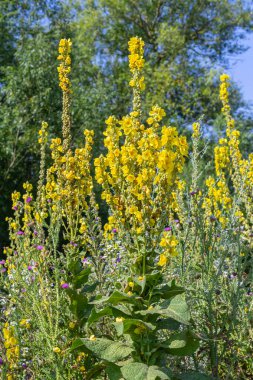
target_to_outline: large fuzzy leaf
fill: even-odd
[[[133,332],[136,328],[142,328],[143,330],[147,330],[151,331],[155,330],[156,327],[150,323],[145,322],[140,319],[124,319],[123,321],[119,322],[115,322],[114,324],[116,328],[119,335],[125,334]]]
[[[148,367],[146,364],[142,363],[130,363],[130,364],[123,366],[121,369],[122,374],[125,380],[170,380],[170,377],[158,367],[156,366],[152,366]]]
[[[108,304],[116,305],[122,302],[125,303],[136,304],[136,298],[128,295],[125,293],[117,291],[115,291],[111,296],[107,297],[103,297],[98,300],[93,301],[93,304],[110,303]]]
[[[108,339],[102,338],[98,338],[95,340],[91,340],[80,338],[73,342],[73,344],[71,348],[72,350],[77,348],[79,349],[83,347],[92,352],[99,358],[110,362],[115,363],[128,357],[132,352],[133,348],[126,344],[122,342],[116,342]]]
[[[187,304],[183,295],[179,294],[173,298],[165,301],[162,304],[151,309],[148,309],[136,312],[136,314],[144,315],[153,314],[161,315],[170,318],[183,324],[189,325],[190,316]]]
[[[166,341],[162,344],[162,348],[167,352],[172,355],[184,356],[193,354],[197,349],[199,346],[199,340],[190,332],[186,331],[175,334],[174,334]]]

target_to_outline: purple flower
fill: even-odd
[[[28,265],[27,269],[29,270],[27,271],[31,271],[33,269],[31,265]]]
[[[117,229],[115,227],[112,231],[113,233],[117,233]]]
[[[36,237],[38,235],[38,231],[34,230],[34,232],[33,232]]]
[[[4,362],[2,358],[0,356],[0,366],[4,364]]]
[[[190,195],[193,196],[197,194],[197,191],[194,191],[190,192]]]
[[[22,293],[25,293],[26,291],[25,287],[24,289],[23,287],[21,290]]]
[[[79,246],[78,245],[78,244],[72,241],[71,240],[70,244],[75,247]]]
[[[19,235],[24,235],[24,233],[21,229],[19,232],[18,230],[16,234]]]
[[[164,231],[171,231],[173,229],[169,226],[167,227],[166,228],[165,226]]]
[[[177,224],[181,223],[180,222],[178,219],[176,219],[173,221]]]
[[[25,369],[27,368],[27,364],[26,363],[22,363],[22,368]]]
[[[16,212],[18,210],[18,206],[13,206],[13,208]]]
[[[67,283],[63,283],[62,285],[61,283],[61,288],[65,289],[69,288],[69,284]]]
[[[5,264],[5,260],[1,260],[0,263],[0,265],[4,265]]]
[[[2,268],[1,270],[1,274],[2,273],[6,272],[7,269],[6,268]]]
[[[122,257],[118,256],[117,255],[116,262],[117,263],[121,262],[121,258]]]
[[[44,246],[40,245],[38,245],[37,244],[36,249],[41,251],[42,250],[44,249]]]
[[[26,199],[26,203],[30,203],[32,201],[32,197],[28,196]]]

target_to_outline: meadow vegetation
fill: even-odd
[[[240,148],[240,135],[229,104],[230,77],[224,73],[220,78],[220,92],[221,118],[224,128],[223,136],[216,144],[208,168],[205,159],[208,149],[208,140],[202,131],[202,120],[195,120],[190,140],[175,127],[164,123],[165,110],[155,103],[147,114],[141,104],[145,89],[144,64],[144,40],[133,36],[128,43],[130,78],[129,85],[132,90],[132,103],[128,114],[119,118],[111,116],[105,121],[104,146],[99,158],[93,150],[94,134],[92,130],[84,130],[83,144],[74,150],[72,140],[71,101],[75,96],[71,82],[71,39],[62,39],[59,44],[58,67],[59,83],[62,93],[62,136],[48,140],[50,127],[45,120],[39,130],[40,168],[36,188],[29,182],[24,183],[22,193],[15,191],[12,195],[13,215],[8,217],[10,244],[4,248],[5,257],[0,263],[0,372],[2,379],[46,379],[171,380],[245,380],[253,377],[252,286],[253,213],[253,153],[244,153]],[[102,199],[108,210],[107,222],[102,224],[99,206],[101,202],[94,190],[94,186],[100,186]],[[46,159],[50,146],[50,160]]]

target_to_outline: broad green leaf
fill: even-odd
[[[187,304],[183,295],[179,294],[170,300],[167,300],[159,306],[161,306],[160,314],[171,318],[183,324],[189,324],[190,316],[189,310]]]
[[[105,366],[104,364],[98,363],[99,364],[94,364],[90,370],[86,373],[85,374],[85,379],[87,380],[91,380],[96,379],[98,375],[100,375],[103,370],[104,370]]]
[[[111,296],[107,297],[102,297],[101,299],[93,301],[93,304],[109,303],[115,305],[116,305],[122,302],[126,303],[135,304],[136,302],[135,298],[131,296],[129,296],[125,293],[117,291],[115,291]]]
[[[131,315],[126,308],[115,307],[111,306],[108,306],[103,309],[97,311],[94,307],[89,317],[88,321],[88,325],[90,325],[95,322],[101,318],[105,316],[113,316],[114,318],[121,317],[125,318],[129,318]]]
[[[87,284],[83,287],[81,291],[83,292],[81,293],[91,293],[95,290],[99,283],[100,282],[96,282],[92,284]]]
[[[90,325],[95,322],[101,318],[105,316],[112,316],[112,311],[110,307],[109,306],[99,311],[96,311],[94,307],[89,317],[88,321],[88,325]]]
[[[131,363],[127,365],[122,367],[121,370],[123,376],[125,380],[168,380],[170,379],[166,373],[161,370],[156,366],[152,366],[148,367],[146,364],[142,363]]]
[[[74,275],[78,275],[83,270],[83,266],[81,261],[79,260],[75,261],[71,261],[68,267],[69,271]]]
[[[156,325],[156,329],[159,330],[169,330],[174,331],[179,329],[180,325],[180,323],[179,322],[174,320],[171,318],[161,318],[157,320]]]
[[[153,273],[149,274],[146,275],[146,283],[150,286],[157,284],[159,284],[162,280],[163,277],[160,271],[154,271]]]
[[[119,335],[120,335],[133,332],[137,328],[139,328],[143,330],[143,332],[148,330],[151,331],[155,330],[156,327],[150,323],[144,322],[143,320],[139,319],[124,319],[123,321],[119,322],[115,322],[114,324],[117,330]]]
[[[77,289],[83,286],[88,280],[89,276],[91,272],[91,270],[89,267],[81,271],[78,275],[74,277],[73,283],[74,285]]]
[[[78,338],[72,345],[71,350],[78,348],[80,349],[83,345],[87,349],[92,352],[100,359],[106,360],[110,362],[115,363],[128,357],[132,352],[133,348],[122,342],[118,342],[103,338],[98,338],[95,340],[90,340],[82,338]]]
[[[158,306],[154,307],[154,308],[138,311],[136,313],[144,316],[150,314],[156,315],[155,314],[167,317],[168,317],[181,323],[184,324],[188,325],[189,324],[190,316],[187,304],[186,303],[184,296],[180,295],[178,295],[173,298],[165,301]]]
[[[184,356],[193,354],[197,349],[199,346],[199,342],[197,338],[190,332],[189,331],[186,331],[175,334],[174,334],[166,341],[161,345],[162,348],[172,355]]]
[[[93,307],[93,305],[89,305],[87,297],[86,297],[81,293],[77,293],[75,290],[71,289],[66,289],[66,291],[70,299],[70,305],[69,307],[72,313],[79,319],[86,317],[86,319],[89,315]]]
[[[106,368],[106,373],[108,376],[109,380],[123,380],[121,371],[119,366],[116,365],[112,363],[110,363]]]
[[[175,281],[172,281],[171,284],[167,284],[159,289],[154,289],[152,296],[160,296],[160,298],[167,299],[171,299],[171,298],[176,296],[176,295],[184,293],[185,291],[183,287],[175,285]]]

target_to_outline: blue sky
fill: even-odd
[[[248,50],[236,58],[232,58],[230,61],[230,70],[227,71],[232,77],[239,85],[241,87],[244,98],[246,101],[250,101],[251,104],[253,104],[253,34],[250,34],[245,41],[245,46],[249,46]]]

